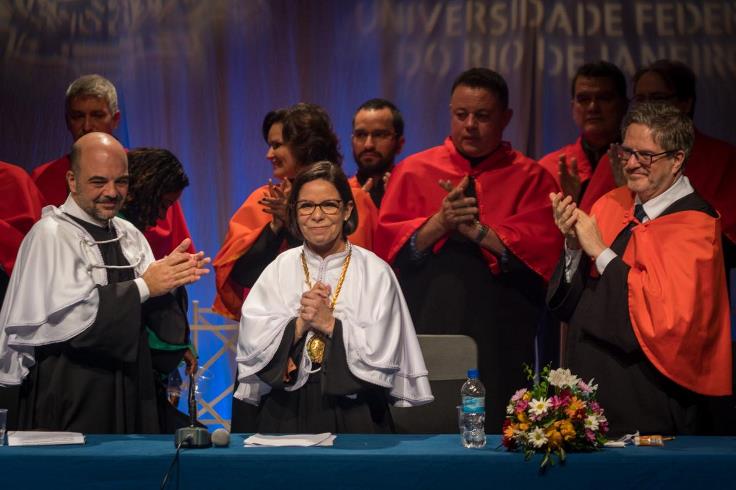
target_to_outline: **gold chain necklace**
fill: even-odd
[[[313,335],[307,343],[307,353],[312,362],[321,364],[324,358],[325,342],[325,336],[321,332],[313,331]],[[333,312],[343,285],[351,258],[352,248],[348,242],[348,252],[343,264],[341,273],[329,307]],[[312,290],[312,285],[304,251],[302,249],[301,258],[306,283],[309,289]]]

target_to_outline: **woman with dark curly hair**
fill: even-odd
[[[317,162],[326,160],[341,165],[342,161],[338,141],[326,110],[314,104],[298,103],[287,110],[281,109],[268,113],[264,119],[262,127],[263,136],[269,146],[266,156],[273,166],[273,177],[279,180],[279,184],[269,183],[257,189],[250,195],[231,219],[225,240],[213,263],[216,275],[217,294],[214,305],[215,311],[232,319],[240,319],[242,304],[247,293],[266,266],[283,250],[299,245],[301,241],[288,230],[287,208],[286,204],[294,178],[299,172]],[[360,225],[351,238],[354,243],[371,250],[374,229],[377,221],[377,211],[369,195],[358,189],[355,194],[356,207],[360,216]]]
[[[165,149],[155,148],[136,148],[128,152],[128,170],[130,181],[127,198],[119,214],[142,232],[156,226],[159,220],[165,217],[168,210],[180,197],[184,188],[189,185],[189,181],[181,163],[173,153]],[[153,310],[158,309],[167,311],[166,321],[184,330],[187,344],[179,345],[168,344],[162,340],[152,331],[148,332],[154,370],[158,373],[159,382],[156,387],[160,423],[164,433],[173,433],[175,429],[188,424],[188,418],[168,403],[167,388],[170,374],[178,375],[177,367],[181,360],[185,361],[188,372],[196,372],[199,364],[189,340],[189,325],[186,316],[188,298],[184,287],[179,287],[170,294],[147,300],[144,310]]]

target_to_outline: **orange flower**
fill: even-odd
[[[506,426],[503,431],[503,436],[506,438],[510,439],[514,437],[515,433],[518,429],[517,425],[512,423]]]
[[[585,406],[583,401],[574,396],[573,396],[568,406],[565,411],[565,414],[570,418],[581,418],[584,414],[584,406]]]

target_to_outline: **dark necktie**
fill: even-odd
[[[633,227],[642,222],[647,215],[642,204],[636,204],[634,208],[634,215],[637,221],[630,221],[624,229],[619,234],[613,242],[610,248],[618,255],[621,256],[626,248],[631,235],[631,231]]]

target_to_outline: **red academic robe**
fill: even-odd
[[[594,171],[582,146],[582,140],[580,136],[575,143],[565,146],[546,155],[538,163],[552,175],[556,182],[560,186],[559,165],[559,159],[561,155],[565,155],[569,170],[571,164],[570,160],[574,157],[577,161],[578,172],[582,183],[588,182],[579,201],[579,208],[588,213],[595,202],[606,193],[616,187],[611,169],[608,155],[604,155],[597,164]]]
[[[15,165],[0,162],[0,213],[0,264],[10,277],[21,242],[34,223],[40,219],[43,202],[43,197],[25,170]]]
[[[156,259],[162,258],[168,254],[186,238],[191,238],[179,201],[177,200],[167,211],[165,218],[158,220],[155,226],[143,232],[150,245]],[[66,155],[58,159],[42,164],[32,172],[32,177],[45,199],[45,203],[59,207],[67,199],[68,193],[66,182],[66,174],[70,167],[69,155]],[[195,252],[193,242],[188,249],[189,254]]]
[[[216,279],[216,296],[213,309],[222,315],[234,319],[239,319],[242,304],[249,290],[231,279],[231,273],[237,260],[248,251],[271,221],[271,215],[265,213],[259,201],[268,196],[268,186],[264,185],[253,192],[231,218],[228,231],[223,244],[213,262]],[[367,249],[372,249],[377,219],[377,211],[369,195],[359,188],[352,188],[353,195],[358,215],[358,227],[349,237],[350,242]],[[281,249],[285,248],[287,244],[281,243]]]
[[[732,370],[729,307],[720,237],[721,233],[720,221],[704,213],[696,211],[685,211],[662,216],[634,227],[622,259],[630,268],[627,279],[629,312],[633,329],[642,351],[659,372],[679,385],[697,393],[714,396],[731,394]],[[592,214],[596,216],[604,242],[609,245],[633,218],[634,196],[625,186],[607,194],[593,206]]]
[[[491,228],[511,253],[539,275],[548,280],[554,268],[562,246],[561,237],[553,222],[549,193],[558,191],[558,187],[550,176],[531,159],[512,149],[506,141],[484,161],[473,167],[456,149],[449,136],[444,144],[410,156],[396,167],[389,182],[389,188],[381,207],[375,245],[375,252],[391,264],[409,239],[439,208],[447,192],[437,184],[440,179],[450,180],[456,186],[465,175],[474,176],[480,221]],[[492,272],[499,273],[498,257],[482,248],[483,255]],[[438,252],[448,240],[446,236],[434,244],[433,250]]]

